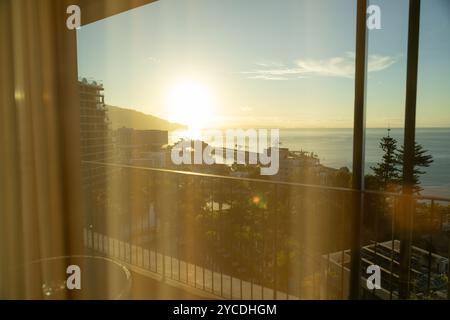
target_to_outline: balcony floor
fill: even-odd
[[[135,272],[131,272],[133,281],[131,290],[130,299],[143,300],[168,300],[166,299],[175,300],[205,300],[206,298],[199,295],[196,295],[188,291],[178,287],[173,286]]]

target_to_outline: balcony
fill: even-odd
[[[398,299],[399,282],[400,218],[404,195],[369,191],[358,192],[351,189],[206,174],[91,162],[83,162],[84,166],[103,167],[110,172],[108,190],[99,202],[95,190],[85,190],[90,209],[84,228],[84,245],[95,253],[119,260],[138,273],[210,297],[230,299],[347,299],[349,292],[350,259],[351,255],[350,220],[355,198],[363,196],[364,201],[360,290],[363,297],[381,299]],[[423,299],[446,299],[448,292],[448,264],[449,236],[445,228],[450,209],[450,199],[418,196],[412,198],[414,205],[414,222],[410,231],[412,236],[412,258],[409,267],[411,297]],[[366,285],[367,267],[372,264],[381,266],[381,289],[369,290]]]
[[[441,75],[448,65],[449,49],[442,40],[448,37],[447,3],[410,0],[399,5],[384,1],[388,23],[369,46],[367,24],[369,0],[329,2],[325,5],[312,1],[250,5],[245,1],[238,11],[231,2],[221,1],[180,5],[163,1],[145,0],[97,1],[73,0],[83,11],[83,29],[66,29],[65,1],[0,1],[0,69],[1,79],[0,119],[2,131],[0,138],[0,297],[10,299],[35,297],[27,289],[35,288],[44,300],[50,291],[45,278],[53,280],[53,259],[60,259],[58,275],[65,275],[68,257],[102,261],[98,265],[115,265],[125,280],[122,265],[133,271],[134,286],[140,286],[132,298],[179,298],[190,292],[197,297],[236,299],[449,299],[450,216],[449,198],[414,195],[416,126],[448,127],[446,78]],[[350,127],[351,139],[339,148],[333,138],[330,143],[350,164],[341,173],[352,176],[345,188],[279,181],[290,174],[285,170],[273,180],[247,178],[114,164],[113,140],[97,145],[95,140],[114,136],[104,102],[117,102],[146,110],[162,117],[165,112],[160,93],[167,90],[169,117],[200,126],[210,121],[210,93],[216,91],[222,108],[217,114],[230,127],[241,121],[244,126],[266,127],[266,121],[280,117],[281,122],[267,122],[270,127]],[[391,127],[402,128],[402,180],[397,194],[367,190],[364,185],[366,137],[366,123],[370,128]],[[375,264],[380,269],[380,288],[369,289],[367,269]],[[138,129],[165,130],[170,123],[162,118]],[[104,78],[107,89],[101,82],[78,81],[78,71]],[[444,178],[435,183],[448,189],[448,165],[441,165]],[[442,131],[435,140],[439,148],[449,152]],[[22,271],[24,265],[35,267],[33,282]],[[326,159],[299,161],[294,165],[320,165]],[[300,156],[309,139],[296,139]],[[167,72],[193,69],[183,85],[184,75]],[[205,3],[230,7],[194,8]],[[160,52],[161,58],[140,54]],[[129,10],[113,22],[107,19]],[[91,280],[103,272],[96,267]],[[141,127],[132,115],[132,126]],[[319,183],[327,183],[325,171]],[[378,100],[366,102],[366,97],[374,97]],[[54,288],[62,288],[60,278]]]

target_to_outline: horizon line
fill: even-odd
[[[169,120],[165,117],[152,114],[128,106],[122,107],[115,105],[104,103],[108,107],[113,107],[133,111],[141,113],[147,116],[150,116],[158,118],[171,124],[188,127],[190,126],[186,124],[173,122]],[[334,127],[330,126],[320,127],[313,126],[315,127],[283,127],[267,126],[263,126],[258,128],[275,129],[285,130],[306,129],[354,129],[350,126],[346,127]],[[232,126],[230,127],[222,126],[203,128],[200,130],[217,129],[221,129],[225,128],[232,129],[239,129],[237,128],[246,129],[256,128],[254,127],[246,125],[240,127],[238,126]],[[446,126],[416,126],[416,129],[450,129],[450,124]],[[394,127],[390,126],[383,127],[375,126],[369,126],[364,129],[404,129],[404,127],[400,127],[398,126]]]

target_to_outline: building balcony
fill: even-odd
[[[119,260],[141,275],[153,276],[166,283],[174,283],[199,294],[204,293],[216,298],[251,299],[347,299],[349,294],[349,280],[351,253],[350,224],[353,205],[356,197],[364,197],[361,272],[361,293],[365,298],[398,299],[398,287],[400,239],[399,221],[405,197],[400,194],[383,193],[296,183],[244,178],[111,164],[85,162],[83,166],[117,170],[108,176],[108,184],[99,203],[95,196],[98,191],[94,188],[88,191],[85,199],[90,207],[83,233],[85,246],[99,254]],[[445,228],[450,211],[450,199],[418,196],[410,199],[414,204],[414,222],[411,229],[413,254],[409,267],[411,296],[423,299],[447,299],[448,289],[448,252],[449,236]],[[380,265],[382,288],[370,291],[366,285],[368,265]],[[119,191],[120,196],[111,196]]]

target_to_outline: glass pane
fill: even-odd
[[[417,116],[415,134],[416,143],[414,165],[414,199],[408,200],[401,196],[403,182],[403,143],[405,132],[404,127],[408,45],[408,15],[410,1],[370,1],[381,8],[382,29],[369,31],[369,72],[372,54],[389,65],[385,72],[369,74],[367,98],[366,163],[366,188],[364,218],[363,243],[363,264],[377,263],[381,268],[381,290],[374,290],[371,294],[383,298],[398,298],[403,265],[407,262],[406,272],[409,276],[409,297],[415,299],[441,299],[447,297],[448,238],[445,232],[448,211],[450,190],[448,183],[448,152],[450,146],[448,142],[448,103],[449,99],[446,76],[449,71],[449,46],[443,39],[448,37],[450,12],[447,1],[422,1],[420,28]],[[405,248],[411,251],[410,261],[402,258],[407,255]],[[411,216],[412,224],[405,220],[405,216]],[[402,243],[408,243],[408,247],[401,249]]]
[[[349,188],[351,175],[356,9],[355,0],[338,1],[202,1],[161,1],[82,27],[77,33],[80,86],[82,92],[81,117],[87,246],[152,272],[226,298],[344,298],[348,297],[349,255],[349,210],[352,194],[350,190],[336,190],[329,187]],[[132,288],[133,297],[173,298],[186,294],[172,288],[155,290]],[[147,278],[149,289],[156,285]]]

